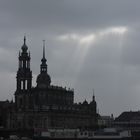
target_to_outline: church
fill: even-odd
[[[43,43],[43,55],[41,60],[40,71],[39,75],[37,76],[36,83],[37,83],[35,87],[32,86],[32,71],[30,68],[30,59],[31,61],[30,53],[26,44],[26,37],[24,37],[24,41],[18,56],[19,63],[16,78],[16,90],[14,95],[15,99],[14,105],[12,109],[9,113],[7,123],[7,128],[11,130],[30,130],[43,131],[49,129],[78,129],[76,128],[83,129],[95,129],[97,126],[97,120],[96,103],[94,94],[90,104],[86,100],[82,103],[74,103],[74,90],[69,89],[59,86],[55,86],[51,84],[51,78],[47,70],[48,69],[47,65],[47,61],[45,55],[45,43]]]

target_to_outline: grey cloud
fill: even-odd
[[[111,0],[61,0],[57,1],[57,0],[11,0],[13,1],[5,0],[0,0],[0,50],[4,49],[7,53],[0,56],[0,88],[1,90],[0,99],[11,98],[11,94],[14,94],[16,84],[15,80],[16,72],[18,65],[18,53],[23,43],[23,36],[26,32],[27,40],[27,44],[31,53],[31,66],[34,76],[34,84],[37,75],[39,72],[40,62],[42,55],[42,40],[46,38],[46,54],[49,74],[51,75],[53,84],[56,84],[73,88],[75,89],[75,101],[83,101],[86,97],[90,102],[92,95],[92,89],[95,88],[95,93],[98,104],[98,108],[100,109],[102,114],[109,114],[114,113],[117,115],[123,111],[131,109],[137,109],[140,107],[138,99],[139,97],[139,90],[138,86],[140,83],[139,53],[140,51],[139,42],[140,18],[139,19],[140,8],[139,10],[140,0],[119,0],[115,1]],[[78,51],[79,44],[72,40],[64,42],[55,39],[61,35],[74,33],[80,35],[94,34],[111,27],[118,27],[120,26],[127,27],[128,31],[124,35],[123,43],[120,47],[120,37],[116,34],[109,34],[92,43],[83,60],[82,56],[86,49],[82,49]],[[9,89],[4,86],[8,81]]]

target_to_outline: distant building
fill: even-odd
[[[48,73],[45,55],[45,43],[43,46],[43,56],[41,60],[40,70],[40,74],[37,77],[37,81],[36,79],[37,85],[34,87],[32,87],[32,72],[30,68],[30,61],[31,59],[29,51],[28,53],[28,48],[26,44],[26,39],[24,36],[24,43],[22,47],[21,46],[22,51],[20,52],[19,53],[19,65],[16,78],[17,84],[15,94],[15,109],[9,113],[7,127],[10,129],[17,130],[15,129],[24,130],[46,130],[49,128],[78,128],[95,129],[97,125],[96,100],[95,102],[95,100],[94,94],[92,100],[89,104],[86,100],[83,103],[79,104],[74,103],[74,90],[68,89],[58,86],[51,85],[51,78]]]
[[[99,114],[98,119],[98,124],[99,128],[105,128],[108,127],[106,128],[113,127],[114,119],[113,114],[110,116],[100,116]]]
[[[126,130],[133,130],[131,131],[139,130],[140,132],[140,111],[134,111],[136,112],[130,111],[128,112],[124,112],[119,116],[115,119],[114,124],[116,128]]]

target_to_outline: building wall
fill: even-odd
[[[61,109],[55,108],[51,108],[47,107],[49,108],[45,110],[41,109],[36,110],[22,111],[14,112],[11,117],[10,119],[11,122],[9,127],[12,129],[26,129],[31,130],[29,129],[40,130],[46,130],[49,128],[79,128],[83,129],[88,128],[94,128],[97,122],[96,118],[96,114],[95,114],[90,111],[87,114],[87,111],[82,110],[78,110],[76,111],[74,107],[70,109],[66,108]]]
[[[50,87],[43,89],[35,88],[32,92],[33,95],[32,100],[33,98],[34,105],[38,106],[40,105],[44,106],[42,105],[69,105],[73,104],[74,100],[74,94],[72,90],[67,90],[63,88],[59,87],[50,86]]]

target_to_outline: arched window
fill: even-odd
[[[30,63],[31,62],[27,61],[27,68],[30,68]]]
[[[21,68],[23,68],[23,61],[21,61]]]
[[[23,81],[21,81],[21,90],[23,90]]]
[[[28,82],[29,81],[25,80],[25,89],[29,88],[28,87]]]

